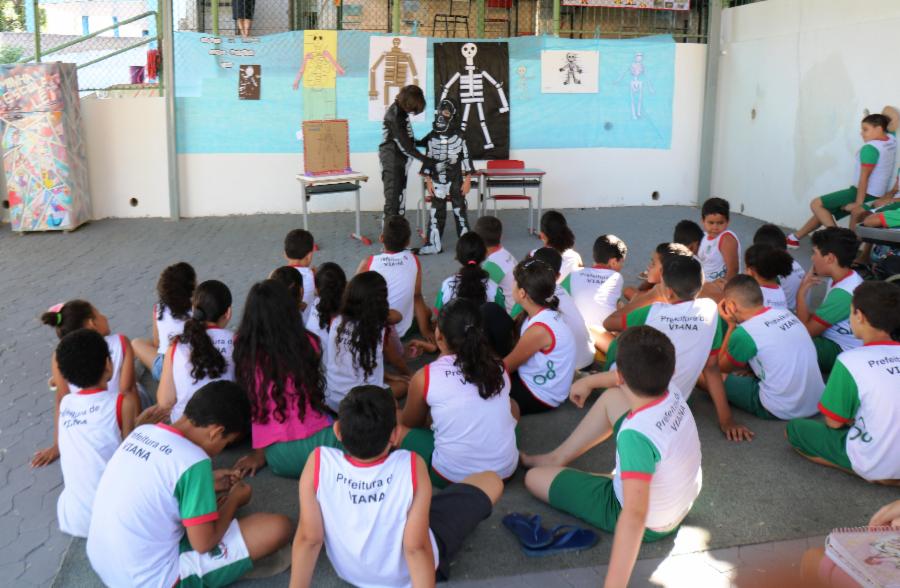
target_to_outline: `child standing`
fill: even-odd
[[[186,321],[183,334],[173,341],[165,358],[160,384],[157,392],[158,402],[162,407],[171,408],[171,421],[177,421],[181,416],[185,407],[195,392],[209,382],[217,380],[234,381],[234,366],[233,362],[234,334],[226,328],[232,316],[232,294],[225,284],[216,280],[208,280],[197,286],[193,295],[191,318]]]
[[[390,452],[399,437],[395,401],[385,389],[374,386],[359,386],[352,389],[341,403],[335,430],[347,453],[328,447],[317,448],[300,477],[300,520],[294,541],[290,588],[310,587],[321,546],[325,544],[327,556],[338,576],[352,585],[366,587],[434,586],[436,580],[448,579],[452,559],[461,551],[464,542],[481,521],[489,517],[502,492],[503,484],[496,474],[485,472],[476,474],[433,495],[427,467],[420,456],[402,449]]]
[[[720,305],[720,313],[729,324],[723,345],[726,353],[720,354],[719,363],[722,372],[728,374],[724,381],[728,401],[733,405],[762,419],[786,419],[813,416],[825,385],[817,364],[815,347],[808,333],[800,321],[786,309],[766,306],[763,290],[751,276],[738,275],[726,284],[724,298]],[[737,375],[729,372],[750,368],[753,375]]]
[[[346,276],[342,268],[334,262],[327,262],[320,265],[317,269],[315,278],[316,290],[316,296],[308,319],[305,326],[307,331],[315,334],[324,345],[328,338],[328,334],[332,320],[339,312],[347,282]]]
[[[730,218],[730,205],[728,201],[721,198],[714,197],[705,201],[701,209],[702,220],[706,234],[696,255],[701,262],[706,280],[711,281],[720,279],[729,280],[740,272],[740,265],[741,251],[739,239],[735,233],[728,229]]]
[[[503,227],[501,221],[497,217],[484,215],[477,219],[474,231],[481,236],[487,248],[487,258],[482,264],[483,269],[488,272],[491,280],[503,291],[505,299],[505,310],[509,313],[514,305],[512,291],[514,283],[513,276],[513,270],[518,262],[501,244]]]
[[[131,342],[135,357],[147,368],[151,370],[152,377],[158,381],[161,375],[164,356],[172,339],[182,334],[185,321],[189,318],[191,306],[191,297],[196,284],[196,274],[194,268],[186,262],[179,262],[164,269],[157,282],[158,301],[153,310],[153,340],[136,339]]]
[[[383,217],[385,221],[388,217],[405,214],[405,195],[408,171],[413,158],[425,163],[434,164],[434,162],[417,151],[412,128],[409,119],[409,114],[418,115],[425,109],[425,98],[421,89],[414,85],[407,85],[400,90],[395,100],[385,113],[382,128],[383,132],[382,141],[379,146],[379,161],[381,166],[385,200]]]
[[[321,345],[315,336],[296,326],[299,321],[299,314],[288,292],[281,284],[270,279],[253,285],[248,294],[241,323],[235,336],[234,357],[236,381],[248,392],[251,408],[251,432],[253,453],[240,459],[233,468],[243,475],[255,475],[257,470],[267,465],[279,476],[298,478],[310,452],[318,445],[338,446],[331,430],[331,421],[326,412],[324,400],[325,377],[321,369]]]
[[[853,333],[850,323],[851,305],[853,292],[863,281],[862,277],[850,268],[859,247],[859,240],[853,232],[845,228],[829,227],[813,234],[812,270],[804,276],[797,294],[797,316],[804,324],[812,337],[816,347],[819,366],[823,373],[829,373],[838,355],[843,351],[858,347],[863,344]],[[807,294],[811,287],[821,282],[822,278],[828,278],[828,285],[823,303],[813,313],[809,308]]]
[[[900,483],[900,426],[900,397],[896,394],[900,386],[900,330],[900,286],[885,282],[864,282],[853,292],[850,324],[854,333],[865,345],[842,352],[836,360],[818,407],[825,417],[825,422],[799,418],[788,423],[787,434],[789,442],[800,454],[814,462],[851,472],[869,481],[888,481],[894,484]]]
[[[573,271],[583,267],[583,262],[579,253],[574,250],[575,240],[574,234],[569,227],[563,214],[557,211],[549,210],[544,213],[540,220],[540,231],[539,236],[545,247],[556,249],[562,256],[563,260],[559,279],[560,283]],[[536,250],[532,250],[529,255],[533,255]]]
[[[465,298],[474,302],[480,306],[486,302],[493,302],[501,306],[505,306],[505,298],[504,293],[490,277],[488,273],[481,265],[486,259],[487,249],[481,237],[475,231],[464,235],[459,238],[456,245],[456,258],[461,266],[457,273],[445,279],[442,283],[435,301],[435,313],[439,312],[447,303],[456,298]]]
[[[515,433],[516,421],[511,411],[509,378],[500,359],[493,354],[484,337],[479,307],[470,300],[459,298],[444,306],[439,315],[435,334],[440,357],[417,372],[411,380],[409,393],[401,417],[401,424],[410,429],[399,446],[420,454],[430,466],[432,484],[440,489],[482,471],[494,472],[505,480],[512,475],[518,463]],[[431,428],[425,428],[430,420]]]
[[[764,244],[754,244],[746,250],[745,255],[746,273],[753,277],[761,288],[764,300],[763,305],[771,308],[788,309],[786,294],[780,284],[780,279],[790,276],[793,270],[793,260],[788,253]]]
[[[237,520],[235,512],[250,501],[252,487],[241,481],[234,481],[230,471],[213,471],[210,460],[245,433],[249,407],[246,392],[233,382],[217,381],[203,386],[189,401],[182,416],[171,425],[145,425],[134,430],[112,456],[99,483],[87,543],[87,554],[92,567],[106,586],[229,585],[251,570],[254,562],[278,550],[290,541],[291,521],[280,514],[256,513]],[[217,491],[223,494],[217,507]]]
[[[804,269],[797,261],[792,258],[791,274],[779,280],[781,286],[784,292],[788,307],[791,312],[796,313],[796,295],[805,273]],[[753,239],[753,244],[766,244],[771,246],[778,250],[787,251],[787,242],[785,234],[777,225],[771,224],[764,224],[757,229]]]
[[[314,275],[312,264],[315,248],[313,235],[308,231],[301,229],[295,229],[288,233],[284,241],[284,256],[290,266],[295,268],[303,279],[302,288],[304,307],[302,313],[302,317],[305,322],[310,314],[315,292]]]

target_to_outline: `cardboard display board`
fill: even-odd
[[[304,121],[302,124],[304,164],[304,173],[311,176],[344,173],[351,171],[349,157],[349,131],[348,120],[343,119],[327,120]]]

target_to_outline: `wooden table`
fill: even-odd
[[[300,173],[296,175],[296,179],[301,185],[301,195],[303,222],[303,228],[308,231],[308,210],[307,199],[314,194],[322,194],[346,192],[355,192],[355,232],[351,233],[351,238],[356,239],[367,245],[371,245],[371,240],[361,234],[360,207],[360,199],[361,183],[369,180],[367,175],[357,172],[351,171],[346,173],[330,175],[310,176]]]
[[[537,213],[538,223],[542,213],[542,181],[547,172],[537,168],[504,168],[486,169],[475,170],[479,177],[479,214],[483,214],[486,207],[486,200],[490,198],[490,187],[487,180],[494,179],[511,180],[503,187],[520,187],[525,188],[536,187],[538,191],[537,202]],[[529,217],[529,234],[536,235],[534,217]],[[516,185],[517,180],[522,183]]]

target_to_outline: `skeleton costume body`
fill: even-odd
[[[384,217],[405,213],[405,195],[408,171],[413,158],[420,160],[426,166],[430,160],[417,151],[412,128],[408,115],[396,101],[386,111],[383,122],[383,139],[379,146],[379,160],[382,170],[382,178],[385,196]]]

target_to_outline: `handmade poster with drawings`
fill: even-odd
[[[239,70],[238,97],[242,100],[259,100],[261,93],[261,65],[240,65]]]
[[[344,119],[329,120],[304,121],[302,127],[304,166],[305,175],[311,176],[346,173],[350,172],[349,147],[349,134],[348,121]]]
[[[372,121],[381,121],[387,108],[392,104],[401,87],[412,84],[427,88],[427,40],[423,37],[389,36],[371,36],[369,56],[368,119]],[[425,113],[409,118],[416,123],[425,120]]]
[[[434,104],[440,104],[445,97],[453,98],[462,109],[459,121],[472,159],[506,159],[509,155],[509,135],[510,121],[508,44],[504,42],[449,42],[434,44]]]
[[[592,51],[543,50],[541,54],[541,93],[597,93],[599,89],[600,59],[599,52]]]

